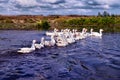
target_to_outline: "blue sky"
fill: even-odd
[[[82,15],[97,15],[99,11],[100,12],[106,11],[112,14],[120,14],[120,0],[0,0],[0,14],[5,15],[19,15],[23,14],[38,15],[52,15],[56,14],[61,15],[69,15],[73,14]]]

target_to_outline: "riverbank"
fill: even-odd
[[[87,28],[89,31],[91,27],[92,28],[96,31],[97,31],[101,28],[104,29],[104,32],[120,32],[120,16],[116,15],[118,16],[103,16],[105,17],[101,16],[82,16],[74,15],[64,16],[58,15],[44,16],[23,15],[20,15],[16,16],[0,16],[0,30],[51,30],[55,28],[61,29],[66,28],[82,30],[83,27]]]

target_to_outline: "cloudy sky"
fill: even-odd
[[[0,0],[0,14],[5,15],[18,15],[22,14],[39,15],[52,15],[56,14],[63,15],[75,14],[82,15],[97,15],[98,12],[101,12],[106,11],[112,14],[120,14],[120,0]]]

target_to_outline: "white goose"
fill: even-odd
[[[89,29],[85,29],[84,31],[83,38],[89,37],[90,35],[91,34],[86,31]]]
[[[56,38],[56,45],[59,46],[67,46],[68,44],[67,40],[65,36],[65,35],[62,34]]]
[[[100,37],[102,36],[102,33],[103,29],[100,29],[99,32],[93,32],[93,30],[92,28],[90,32],[92,33],[89,35],[93,36]]]
[[[75,41],[75,40],[71,31],[69,31],[68,34],[67,38],[66,38],[68,43],[74,43]]]
[[[54,28],[54,31],[52,32],[46,32],[46,35],[49,36],[55,35],[58,31],[58,29]]]
[[[36,40],[34,40],[33,39],[32,44],[30,48],[29,47],[21,48],[16,52],[23,53],[29,53],[35,50],[35,44]]]
[[[47,46],[54,46],[56,42],[54,38],[54,34],[53,36],[52,34],[51,39],[50,41],[44,41],[44,45]]]
[[[40,44],[35,44],[35,48],[40,49],[44,47],[44,37],[42,37],[41,40]]]
[[[86,32],[86,28],[83,28],[81,32],[79,34],[79,39],[82,39],[86,37],[84,36]]]

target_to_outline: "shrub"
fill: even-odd
[[[36,26],[38,30],[48,30],[50,27],[49,23],[47,21],[43,20],[44,21],[38,21],[36,22]]]

